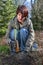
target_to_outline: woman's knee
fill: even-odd
[[[20,30],[20,34],[23,35],[28,34],[28,30],[24,28],[23,28],[21,29]]]

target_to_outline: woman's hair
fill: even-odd
[[[28,17],[28,10],[26,6],[24,5],[19,6],[21,5],[19,5],[17,9],[16,14],[21,13],[22,15],[22,17]]]

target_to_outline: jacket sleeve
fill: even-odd
[[[8,26],[5,36],[7,43],[10,43],[11,39],[9,38],[9,34],[11,29],[12,19],[8,24]]]
[[[32,22],[30,19],[29,22],[28,28],[30,33],[26,42],[26,51],[29,51],[35,39],[35,35]]]

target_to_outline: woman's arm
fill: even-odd
[[[10,40],[9,35],[12,25],[11,27],[12,23],[12,19],[8,24],[8,27],[6,32],[5,37],[7,43],[10,43],[11,39]]]
[[[28,27],[30,33],[27,40],[26,45],[26,51],[29,51],[31,47],[32,46],[35,39],[35,35],[32,22],[31,21],[30,19],[29,21],[30,23]]]

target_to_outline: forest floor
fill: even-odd
[[[35,34],[36,38],[36,41],[38,44],[40,50],[38,51],[36,51],[30,52],[26,57],[24,53],[24,57],[21,59],[19,58],[23,57],[19,54],[21,53],[17,54],[19,53],[12,55],[10,53],[8,54],[0,53],[0,65],[43,65],[43,31],[37,31],[35,32],[36,36]],[[1,38],[0,42],[2,40]],[[42,49],[42,50],[41,51],[41,49]]]

